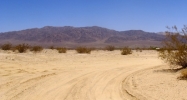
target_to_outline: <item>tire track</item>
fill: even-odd
[[[130,81],[129,80],[131,76],[143,69],[135,66],[131,66],[131,68],[124,67],[120,68],[115,68],[104,70],[100,70],[87,73],[83,74],[80,74],[80,76],[75,77],[69,80],[70,81],[64,80],[58,80],[63,77],[64,77],[64,73],[59,73],[55,75],[54,73],[45,75],[41,75],[40,77],[36,77],[31,79],[29,79],[21,83],[20,84],[20,85],[16,87],[11,89],[11,91],[7,92],[6,95],[9,96],[11,95],[11,97],[6,99],[7,100],[24,100],[23,98],[27,99],[28,100],[33,100],[37,98],[38,97],[35,98],[31,97],[41,91],[36,91],[37,92],[32,95],[28,95],[28,93],[26,98],[24,94],[24,93],[29,92],[29,91],[44,88],[47,90],[40,93],[42,93],[42,95],[46,95],[46,99],[44,96],[42,99],[36,99],[39,100],[46,100],[47,97],[48,99],[49,100],[129,100],[133,99],[135,100],[140,98],[140,96],[136,94],[129,92],[130,90],[125,87],[125,91],[123,90],[124,88],[124,84],[129,87],[129,83],[125,83]],[[65,89],[66,93],[63,97],[59,94],[64,92],[63,88],[68,86],[69,84],[69,88]],[[55,82],[58,82],[58,85],[52,87],[51,85],[54,85]],[[47,86],[51,87],[50,88],[49,90],[46,86]],[[42,84],[47,84],[43,86],[42,88]],[[46,78],[48,79],[44,81],[45,77]],[[48,94],[50,90],[51,92],[52,93]],[[22,90],[20,90],[20,87],[22,87]],[[58,91],[58,93],[57,93],[53,91]]]
[[[157,66],[156,66],[149,68],[142,69],[137,71],[130,74],[123,80],[122,85],[123,91],[125,91],[131,98],[131,99],[135,100],[133,99],[138,100],[157,100],[153,98],[144,94],[139,93],[139,92],[136,88],[137,86],[135,82],[136,79],[134,78],[141,73],[146,72],[144,71],[155,69],[162,66],[163,65],[159,65]]]
[[[17,84],[17,86],[13,87],[8,91],[5,93],[5,96],[8,98],[5,100],[13,100],[19,97],[19,95],[23,94],[24,92],[30,90],[28,89],[33,89],[35,85],[37,85],[38,82],[40,82],[40,80],[44,79],[51,76],[55,75],[55,73],[50,73],[52,74],[40,75],[42,76],[32,78],[25,81],[21,83]]]
[[[19,73],[18,77],[12,77],[13,80],[9,80],[10,77],[5,77],[6,82],[0,86],[1,91],[7,89],[2,96],[0,100],[127,100],[146,99],[148,98],[145,94],[140,94],[136,91],[134,91],[136,84],[133,80],[132,77],[136,76],[139,71],[143,71],[154,66],[155,64],[151,65],[153,61],[158,61],[154,57],[150,56],[150,60],[144,57],[145,59],[141,57],[135,58],[138,57],[134,55],[130,56],[120,56],[118,51],[113,53],[107,52],[107,55],[103,52],[97,52],[88,56],[86,55],[81,59],[82,55],[75,55],[73,51],[72,54],[64,54],[59,56],[59,54],[54,55],[48,58],[45,56],[35,56],[24,54],[25,59],[19,58],[24,62],[14,61],[10,61],[11,63],[16,64],[21,64],[25,66],[16,65],[15,68],[18,68],[30,71],[31,72],[35,72],[34,74],[26,73],[21,74]],[[37,61],[34,59],[35,57],[41,60]],[[32,68],[36,69],[38,70],[28,70]],[[48,70],[48,72],[43,72],[43,70]],[[6,88],[6,83],[10,84]],[[49,70],[51,69],[60,69],[58,70]],[[32,60],[27,62],[27,59]],[[29,66],[26,66],[28,62]],[[14,83],[7,83],[12,82]]]

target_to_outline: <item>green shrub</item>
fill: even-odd
[[[33,46],[33,48],[32,46],[30,50],[35,52],[39,52],[43,50],[43,47],[39,46]]]
[[[61,48],[56,48],[56,50],[60,53],[66,53],[67,49],[63,47]]]
[[[89,48],[83,47],[79,47],[77,48],[76,49],[77,53],[86,53],[90,54],[91,53],[91,49]]]
[[[130,48],[126,47],[125,47],[121,50],[121,54],[124,55],[132,54],[132,50]]]
[[[2,50],[11,50],[12,48],[12,44],[8,43],[7,44],[3,44],[1,47]]]
[[[115,49],[115,47],[110,45],[108,46],[107,47],[106,45],[105,50],[111,51],[114,51]]]
[[[23,44],[25,43],[21,44],[20,44],[14,47],[14,50],[18,50],[19,53],[22,53],[27,52],[25,51],[29,49],[29,45],[27,44]]]

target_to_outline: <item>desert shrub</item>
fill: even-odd
[[[35,52],[39,52],[43,50],[43,47],[41,46],[33,46],[33,48],[32,46],[30,50]]]
[[[142,52],[142,49],[138,47],[138,48],[135,49],[137,53],[138,52]]]
[[[55,49],[54,46],[50,46],[49,49],[53,49],[51,50]]]
[[[121,50],[121,54],[124,55],[132,54],[132,50],[130,48],[126,47],[125,47]]]
[[[180,75],[179,79],[187,79],[187,69],[183,69],[181,72],[181,77]]]
[[[115,47],[110,45],[109,45],[105,47],[105,50],[110,51],[114,51],[115,49]]]
[[[90,54],[91,53],[91,49],[90,48],[82,47],[77,47],[76,49],[77,53],[86,53]]]
[[[182,32],[178,32],[177,27],[175,26],[171,28],[173,30],[171,31],[167,31],[165,36],[166,36],[165,40],[163,42],[164,47],[160,50],[159,51],[159,57],[171,65],[173,66],[171,67],[176,67],[181,66],[182,68],[186,68],[187,66],[187,44],[186,46],[187,42],[187,27],[184,27],[182,30]]]
[[[1,46],[2,51],[3,50],[11,50],[12,48],[12,44],[8,43],[4,44]]]
[[[27,49],[29,49],[29,45],[27,44],[23,44],[25,43],[21,44],[20,44],[14,47],[14,50],[18,50],[19,53],[23,53],[26,52]]]
[[[67,49],[63,47],[61,48],[56,48],[56,50],[60,53],[66,53]]]

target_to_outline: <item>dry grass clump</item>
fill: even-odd
[[[187,69],[183,69],[182,71],[181,69],[181,77],[180,75],[179,79],[187,79]]]
[[[125,47],[121,50],[121,54],[124,55],[132,54],[132,50],[130,48],[126,47]]]
[[[20,53],[24,53],[25,52],[29,49],[29,45],[24,43],[22,44],[18,44],[20,45],[15,46],[13,51],[17,51],[16,50]]]
[[[76,49],[77,53],[85,53],[90,54],[92,49],[84,47],[79,47],[77,48]]]
[[[115,47],[110,45],[108,46],[107,47],[106,45],[105,50],[111,51],[114,51],[115,49]]]
[[[2,51],[3,50],[11,50],[12,48],[12,44],[8,43],[4,44],[1,46]]]
[[[41,46],[34,46],[32,47],[31,47],[30,51],[39,52],[43,50],[43,47]]]
[[[63,47],[59,48],[56,48],[56,50],[60,53],[66,53],[67,49]]]

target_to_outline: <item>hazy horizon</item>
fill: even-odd
[[[112,0],[67,0],[69,1],[63,0],[21,0],[17,1],[13,0],[3,0],[0,4],[0,11],[1,15],[0,22],[2,23],[0,26],[0,33],[3,32],[16,31],[33,28],[41,28],[45,26],[55,26],[59,27],[68,26],[78,27],[97,26],[106,28],[118,31],[135,30],[142,30],[148,32],[163,32],[167,30],[166,26],[172,26],[176,25],[180,30],[186,23],[183,21],[187,20],[187,15],[185,12],[186,8],[187,0],[179,0],[181,1],[173,0],[120,0],[116,1]]]
[[[0,33],[12,32],[17,31],[21,31],[29,29],[36,29],[34,28],[40,29],[46,27],[69,27],[80,28],[91,27],[95,27],[106,28],[107,29],[116,31],[120,32],[125,31],[136,30],[140,30],[145,32],[149,32],[150,31],[145,31],[140,29],[136,29],[122,30],[118,31],[119,30],[111,29],[106,27],[96,26],[82,26],[78,27],[74,26],[45,26],[41,27],[36,27],[23,29],[17,30],[13,30],[9,31],[1,32]],[[160,33],[158,32],[151,32],[154,33]],[[163,32],[165,32],[164,30]]]

